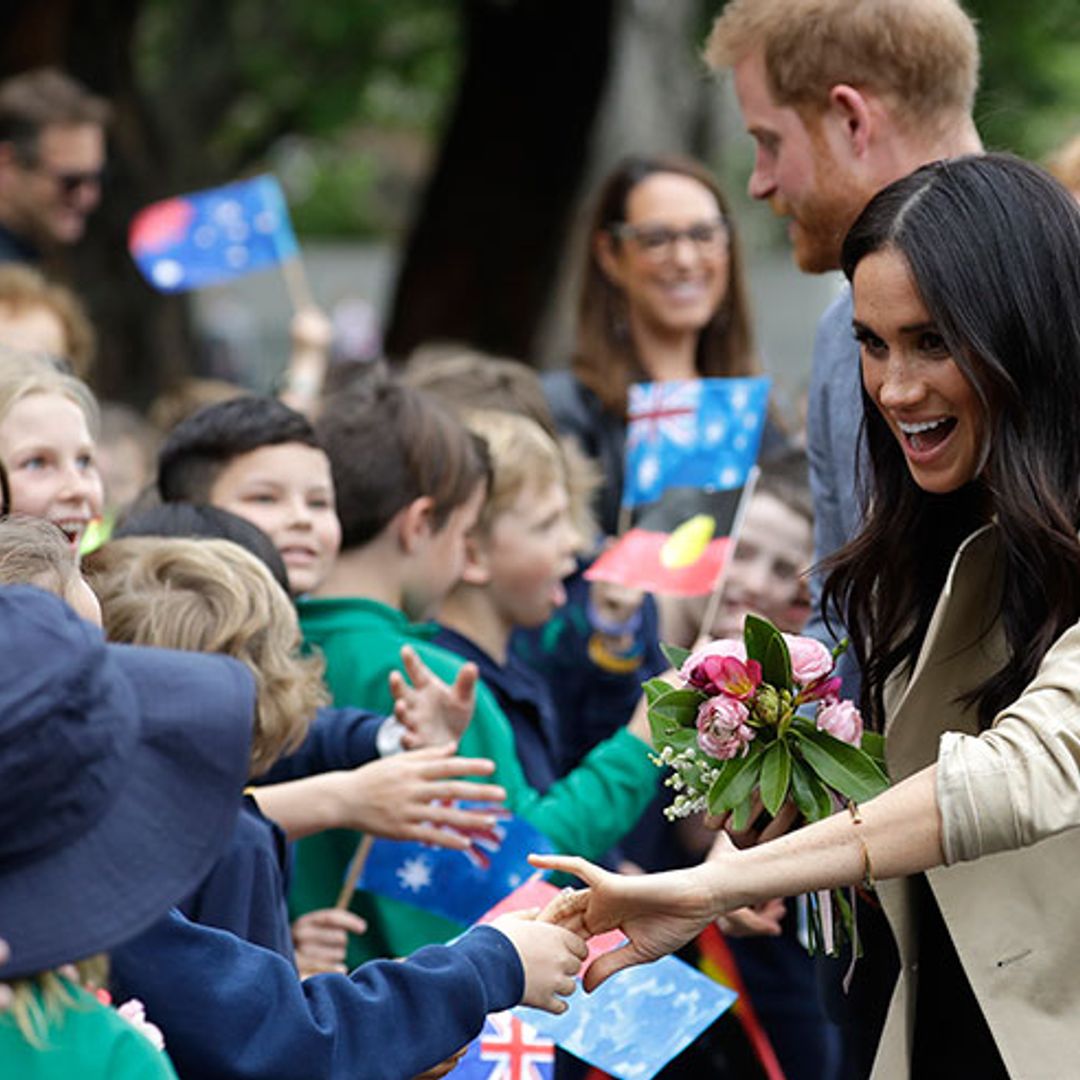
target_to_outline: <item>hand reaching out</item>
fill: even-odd
[[[592,990],[623,968],[651,961],[672,952],[698,935],[716,916],[708,894],[693,871],[684,870],[641,876],[614,875],[577,856],[530,855],[530,862],[537,867],[562,871],[578,877],[587,884],[588,889],[563,893],[548,908],[546,916],[585,938],[619,928],[628,939],[628,945],[599,956],[586,971],[584,979],[585,990]]]
[[[291,926],[297,966],[302,979],[311,975],[329,972],[347,974],[345,959],[349,933],[363,934],[367,928],[365,921],[350,911],[338,909],[324,909],[310,912],[296,919]]]
[[[456,757],[452,746],[434,746],[378,759],[352,770],[329,772],[282,783],[257,786],[252,793],[263,813],[280,824],[291,841],[330,828],[346,828],[394,839],[420,841],[463,851],[471,845],[464,833],[490,830],[496,822],[497,805],[464,810],[452,804],[458,799],[484,804],[501,804],[507,795],[501,786],[470,781],[461,777],[490,777],[495,765],[489,759]]]
[[[461,850],[470,846],[465,832],[491,829],[496,822],[495,805],[483,810],[458,808],[451,803],[458,800],[501,805],[507,795],[501,786],[459,779],[463,776],[489,776],[494,770],[494,763],[487,759],[471,759],[454,756],[452,746],[435,746],[383,758],[346,773],[332,774],[341,778],[339,795],[343,808],[339,826],[393,839],[418,841]]]
[[[395,700],[394,716],[406,729],[402,744],[408,749],[458,742],[469,724],[475,707],[475,688],[479,675],[475,664],[467,663],[461,667],[452,685],[447,684],[428,668],[412,648],[407,645],[402,647],[401,657],[409,681],[397,670],[390,674],[390,688]]]
[[[557,1014],[564,1013],[568,1006],[564,998],[572,995],[576,987],[576,975],[588,954],[587,945],[580,935],[569,929],[538,918],[536,911],[508,913],[494,920],[490,925],[508,937],[517,951],[524,970],[525,986],[521,1003]]]

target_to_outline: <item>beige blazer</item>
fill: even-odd
[[[955,695],[974,686],[1001,664],[1007,652],[1003,632],[993,616],[1000,590],[1001,558],[997,536],[989,526],[968,538],[955,557],[914,670],[891,681],[886,692],[886,755],[891,779],[897,781],[938,760],[939,750],[951,745],[953,757],[939,761],[938,791],[948,856],[968,858],[987,850],[998,852],[931,871],[926,874],[962,964],[1010,1075],[1023,1080],[1080,1078],[1080,831],[1062,829],[1080,820],[1080,628],[1069,630],[1047,655],[1039,675],[1017,703],[997,718],[990,738],[969,738],[978,732],[975,712],[954,702]],[[915,995],[918,981],[916,932],[908,880],[880,883],[879,894],[899,947],[901,967],[872,1074],[875,1080],[908,1078]],[[974,754],[970,768],[963,764],[964,745]]]

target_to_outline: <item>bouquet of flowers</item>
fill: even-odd
[[[714,815],[730,814],[733,828],[745,829],[758,806],[774,817],[789,797],[807,822],[822,819],[851,801],[870,799],[887,788],[882,736],[865,730],[857,707],[839,697],[840,679],[833,674],[836,660],[847,643],[832,651],[814,639],[783,634],[765,618],[746,616],[743,640],[719,639],[693,653],[664,645],[664,653],[684,683],[678,688],[661,679],[650,680],[644,686],[657,763],[673,770],[666,782],[677,794],[665,813],[671,820],[705,810]],[[851,899],[838,889],[808,897],[808,948],[834,955],[845,938],[858,950]]]

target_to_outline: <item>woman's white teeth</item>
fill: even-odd
[[[932,430],[948,421],[949,417],[943,417],[935,420],[917,423],[906,423],[898,421],[898,425],[904,434],[913,435],[918,434]]]

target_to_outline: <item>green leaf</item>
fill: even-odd
[[[826,788],[811,768],[795,756],[792,761],[791,790],[796,805],[807,821],[817,821],[829,816],[835,809]]]
[[[798,727],[793,728],[802,754],[806,762],[819,778],[844,796],[861,801],[872,798],[888,788],[889,780],[868,754],[821,731],[809,731]]]
[[[786,798],[791,778],[792,766],[792,758],[786,742],[782,739],[776,739],[764,753],[761,770],[760,791],[762,803],[769,815],[775,816]]]
[[[657,698],[648,708],[650,719],[654,717],[659,719],[672,721],[684,727],[695,727],[699,706],[706,696],[702,692],[694,690],[670,690],[667,694]]]
[[[744,639],[748,658],[758,661],[762,666],[764,681],[769,683],[779,690],[792,688],[790,657],[787,646],[780,631],[768,620],[751,614],[746,616],[744,627]]]
[[[646,699],[647,706],[651,706],[658,698],[663,696],[673,689],[668,683],[661,679],[655,678],[646,681],[642,686]]]
[[[731,821],[731,827],[736,831],[740,831],[744,830],[748,827],[749,823],[752,801],[748,798],[742,801],[733,811]]]
[[[669,745],[676,754],[697,745],[697,734],[696,729],[683,727],[670,720],[650,715],[649,719],[652,742],[658,752]]]
[[[876,732],[864,730],[861,743],[861,749],[871,757],[879,766],[886,773],[885,740],[883,734]]]
[[[686,660],[691,654],[690,650],[677,646],[660,643],[660,649],[670,665],[673,669],[678,670],[682,667]]]
[[[733,759],[724,764],[719,775],[710,788],[708,799],[710,813],[719,814],[732,810],[749,797],[759,780],[763,755],[759,753],[749,753],[746,757]]]

